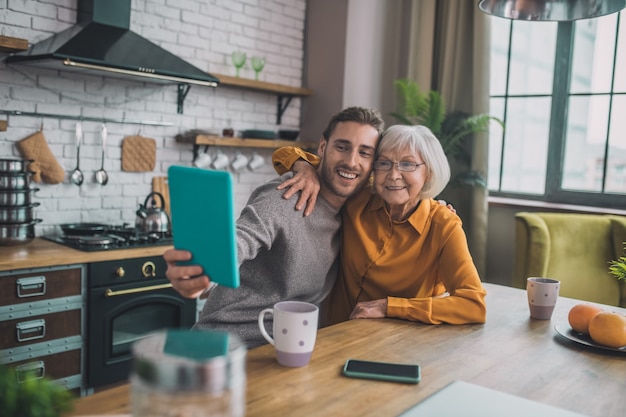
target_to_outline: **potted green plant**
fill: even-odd
[[[411,125],[419,124],[428,127],[440,141],[444,151],[451,161],[456,161],[467,168],[470,164],[471,156],[465,143],[471,139],[473,134],[488,131],[490,121],[495,121],[504,126],[502,121],[495,117],[485,114],[470,115],[466,113],[458,111],[447,113],[445,104],[442,97],[437,91],[431,90],[423,93],[414,81],[407,79],[399,79],[394,82],[398,95],[398,102],[397,111],[390,114],[400,123]],[[452,186],[465,185],[487,187],[485,175],[480,172],[467,169],[454,175],[450,183]]]
[[[618,280],[622,280],[626,281],[626,256],[622,256],[616,260],[610,262],[609,267],[609,273],[613,276],[617,278]],[[626,255],[626,242],[623,242],[624,246],[624,252]]]
[[[0,414],[7,417],[58,417],[72,409],[74,395],[66,389],[48,378],[36,378],[25,374],[23,382],[19,382],[15,369],[0,365],[0,401],[1,405]]]

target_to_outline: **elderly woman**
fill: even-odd
[[[392,317],[433,324],[446,323],[454,324],[481,323],[485,321],[486,309],[484,299],[486,294],[470,254],[460,218],[456,214],[432,199],[443,190],[450,178],[450,170],[447,159],[437,138],[424,126],[394,125],[386,131],[378,146],[374,164],[373,185],[364,189],[348,201],[343,208],[343,238],[341,254],[342,272],[327,302],[328,325],[349,319]],[[277,150],[274,156],[275,167],[289,169],[298,155],[316,164],[316,157],[291,148]],[[289,196],[313,177],[312,168],[299,168],[308,170],[304,181],[301,176],[283,184],[291,187]],[[347,165],[341,175],[349,178],[350,169]]]

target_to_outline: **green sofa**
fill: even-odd
[[[533,276],[554,278],[561,281],[560,295],[603,304],[626,307],[626,283],[619,281],[608,273],[609,262],[623,256],[626,239],[626,216],[595,214],[520,212],[515,215],[515,226],[516,240],[513,285],[519,288],[526,288],[526,278]]]

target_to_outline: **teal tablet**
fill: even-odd
[[[206,275],[215,283],[234,288],[239,287],[239,270],[238,265],[232,177],[229,172],[207,170],[195,167],[171,166],[168,172],[173,242],[175,249],[186,250],[192,252],[192,259],[184,264],[202,266]]]

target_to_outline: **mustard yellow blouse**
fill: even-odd
[[[483,323],[486,317],[485,292],[470,254],[460,218],[449,210],[432,199],[422,200],[413,214],[405,221],[392,221],[383,199],[372,193],[371,187],[367,187],[347,202],[342,211],[343,228],[341,255],[342,271],[327,301],[328,325],[347,320],[357,302],[388,298],[387,316],[433,324],[446,323],[454,324]],[[299,157],[317,164],[317,157],[296,148],[289,148],[276,151],[273,157],[275,170],[289,169]]]

